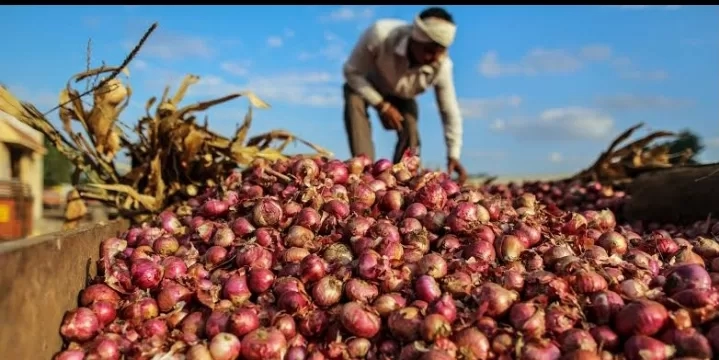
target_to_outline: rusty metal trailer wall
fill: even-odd
[[[87,279],[87,274],[95,275],[95,263],[99,256],[99,243],[105,238],[115,236],[129,227],[126,221],[120,220],[94,225],[76,230],[51,234],[8,242],[0,243],[0,359],[48,360],[62,347],[62,340],[59,334],[59,326],[66,311],[77,306],[77,298]]]

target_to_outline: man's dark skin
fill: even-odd
[[[417,67],[433,63],[438,60],[446,54],[447,49],[439,44],[431,43],[420,43],[410,39],[408,43],[408,59],[411,67]],[[402,126],[403,118],[400,112],[391,104],[385,101],[379,104],[376,108],[385,129],[390,129],[398,131],[402,131]],[[451,175],[456,172],[458,176],[458,182],[463,185],[467,179],[467,172],[458,160],[448,157],[447,160],[447,172]]]

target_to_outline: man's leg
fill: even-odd
[[[343,86],[344,98],[344,120],[352,157],[364,154],[374,161],[374,146],[372,138],[371,126],[367,110],[368,104],[364,99],[346,84]]]
[[[402,123],[402,131],[398,131],[398,140],[396,145],[393,159],[394,163],[399,163],[405,151],[409,149],[413,149],[418,152],[420,147],[420,140],[418,128],[418,106],[415,99],[404,99],[392,97],[387,100],[399,110],[405,120]]]

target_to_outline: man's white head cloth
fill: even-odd
[[[456,25],[441,18],[431,17],[422,20],[419,16],[416,16],[414,22],[411,36],[413,40],[424,43],[428,43],[433,42],[445,47],[449,47],[453,43],[456,32]]]

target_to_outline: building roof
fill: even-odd
[[[0,110],[0,124],[4,124],[13,133],[10,134],[0,131],[0,142],[11,143],[17,144],[39,153],[44,154],[47,152],[43,143],[44,137],[42,133],[23,123],[15,117]]]

